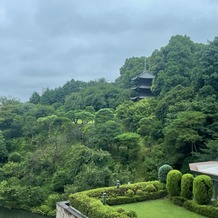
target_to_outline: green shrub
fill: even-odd
[[[126,212],[125,211],[125,209],[121,208],[117,208],[117,212],[120,213]]]
[[[150,192],[152,192],[157,191],[156,187],[152,184],[148,184],[145,188],[145,191]]]
[[[157,190],[165,190],[166,188],[166,187],[165,183],[163,183],[159,181],[153,181],[152,183],[155,187]]]
[[[180,195],[181,187],[181,181],[182,173],[180,171],[176,170],[171,170],[167,175],[167,182],[166,187],[168,192],[170,196],[178,196]]]
[[[108,205],[117,205],[121,204],[137,202],[142,201],[162,198],[166,196],[166,191],[164,187],[160,181],[156,181],[152,182],[141,182],[133,184],[125,185],[120,186],[119,190],[115,187],[107,187],[89,190],[72,194],[69,197],[69,201],[70,205],[74,207],[90,218],[135,218],[136,216],[135,211],[124,211],[121,209],[118,210],[109,206]],[[139,190],[144,190],[146,186],[151,184],[155,184],[156,192],[143,192],[143,195],[133,195]],[[106,203],[107,205],[103,205],[101,201],[103,192],[107,193]],[[160,187],[158,190],[156,187]],[[128,193],[127,195],[124,193]]]
[[[51,209],[49,206],[45,205],[41,205],[39,208],[41,214],[43,215],[47,215],[48,213]]]
[[[8,158],[8,161],[20,163],[18,162],[21,162],[21,156],[18,152],[14,152],[10,154]]]
[[[164,165],[163,165],[159,168],[158,173],[158,178],[160,182],[166,183],[166,180],[168,172],[172,170],[173,169],[170,165],[166,164]]]
[[[125,194],[125,196],[131,197],[134,196],[134,191],[130,189],[128,189]]]
[[[186,198],[179,196],[170,196],[169,198],[171,202],[179,206],[183,206],[185,201],[187,201],[187,198]]]
[[[124,214],[131,218],[137,218],[137,215],[135,211],[127,211],[122,214]]]
[[[140,196],[144,195],[144,192],[140,189],[139,188],[136,192],[136,195],[140,195]]]
[[[47,205],[52,209],[54,209],[52,210],[56,209],[56,202],[63,201],[65,198],[65,196],[57,193],[56,194],[52,194],[48,196],[47,200],[45,201],[46,205]]]
[[[213,195],[213,185],[212,180],[209,176],[205,175],[199,175],[194,179],[193,186],[193,190],[194,198],[197,203],[201,205],[206,204],[208,204],[210,202]]]
[[[181,179],[181,197],[183,197],[191,200],[193,197],[193,184],[194,176],[191,174],[184,174]]]
[[[215,218],[217,218],[218,216],[218,208],[216,207],[215,207],[208,205],[201,205],[197,204],[194,200],[188,200],[184,202],[184,207],[189,210],[202,215],[206,217]]]

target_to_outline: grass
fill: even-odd
[[[205,217],[195,213],[173,204],[173,203],[166,199],[160,199],[156,200],[153,200],[136,203],[113,206],[116,208],[123,208],[126,210],[132,210],[136,212],[138,216],[138,218],[184,218],[201,218]]]

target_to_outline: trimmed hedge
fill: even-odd
[[[172,170],[173,169],[170,165],[166,164],[164,165],[162,165],[158,170],[158,178],[160,182],[165,183],[166,183],[166,180],[168,172]]]
[[[209,176],[205,175],[199,175],[194,179],[193,188],[193,193],[195,201],[200,205],[208,204],[210,202],[213,195],[213,184],[212,180]]]
[[[193,186],[194,176],[192,174],[186,173],[188,174],[184,174],[181,179],[181,197],[183,197],[191,200],[193,197]]]
[[[194,212],[210,218],[217,218],[218,216],[218,206],[217,201],[210,202],[213,195],[213,185],[212,180],[209,176],[203,175],[198,176],[194,178],[191,174],[185,174],[182,176],[181,187],[181,196],[169,196],[169,199],[175,204],[183,207]],[[191,190],[193,190],[194,199],[195,200],[191,200],[187,198],[190,197],[191,199]],[[209,206],[208,203],[212,203]],[[193,185],[193,189],[192,188]]]
[[[176,196],[168,198],[175,204],[181,206],[189,210],[201,215],[212,218],[217,218],[218,216],[218,207],[215,207],[211,205],[201,205],[197,204],[194,200],[189,200],[185,198],[177,196]]]
[[[216,207],[208,205],[201,205],[197,204],[194,200],[188,200],[184,202],[184,207],[187,209],[202,215],[208,217],[213,218],[217,218],[218,216],[218,207]]]
[[[122,185],[118,190],[116,187],[111,187],[95,189],[90,190],[69,195],[69,202],[72,207],[74,207],[90,218],[133,218],[138,217],[134,211],[128,211],[118,210],[111,207],[109,205],[117,205],[122,204],[142,201],[161,198],[166,196],[167,194],[166,190],[164,185],[158,181],[152,182],[144,182],[126,185]],[[106,192],[107,194],[106,202],[108,205],[103,205],[101,201],[103,192]],[[145,188],[153,184],[152,188]],[[126,194],[131,192],[130,196]],[[135,194],[140,192],[140,195]],[[150,190],[152,191],[146,191],[146,189]]]
[[[167,182],[166,187],[168,192],[170,196],[179,196],[181,191],[181,181],[182,173],[180,171],[176,170],[171,170],[167,175]]]

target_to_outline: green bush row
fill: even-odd
[[[218,207],[215,207],[211,205],[199,205],[196,201],[192,200],[188,200],[185,198],[178,196],[169,197],[169,199],[175,204],[183,207],[189,210],[204,216],[212,218],[217,218],[218,216]]]
[[[107,200],[107,204],[110,205],[117,205],[131,203],[135,202],[139,202],[149,200],[159,199],[165,197],[166,195],[166,191],[164,190],[159,190],[161,191],[151,192],[145,192],[141,195],[133,195],[132,197],[124,196],[120,196],[109,198]]]
[[[209,205],[201,205],[197,204],[194,200],[188,200],[184,202],[184,207],[187,209],[202,215],[208,217],[213,218],[217,218],[218,216],[218,207],[216,207]]]
[[[173,203],[177,205],[182,206],[187,209],[202,215],[212,218],[217,218],[218,216],[218,207],[212,206],[213,205],[208,205],[211,201],[211,199],[213,195],[213,188],[212,179],[208,176],[204,175],[200,175],[194,178],[193,175],[189,174],[184,174],[181,178],[181,173],[176,170],[172,170],[168,173],[167,178],[167,184],[166,186],[169,194],[169,198]],[[179,192],[179,188],[175,187],[180,185],[180,179],[181,181],[181,192]],[[194,200],[191,199],[194,197]]]
[[[128,211],[115,209],[109,206],[108,205],[119,205],[120,204],[136,202],[165,197],[167,193],[166,194],[165,185],[158,181],[152,182],[144,182],[126,185],[123,185],[118,189],[115,187],[100,188],[72,194],[69,197],[69,201],[70,205],[74,207],[90,218],[133,218],[138,217],[134,211]],[[104,192],[107,193],[106,203],[109,204],[104,206],[102,203],[102,195]]]
[[[192,199],[193,196],[195,200],[198,204],[202,205],[206,205],[210,202],[213,195],[214,189],[212,180],[209,176],[205,175],[200,175],[194,178],[191,174],[186,174],[182,175],[181,171],[175,170],[171,170],[167,175],[167,182],[166,187],[170,197],[176,196],[180,196],[185,198],[188,199]]]

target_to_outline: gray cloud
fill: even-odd
[[[126,58],[137,56],[147,56],[151,55],[152,51],[166,45],[171,36],[178,34],[187,35],[191,37],[193,41],[205,43],[218,35],[218,29],[215,28],[218,21],[218,1],[214,0],[148,0],[144,1],[138,0],[112,0],[108,1],[104,0],[82,0],[78,1],[74,0],[22,0],[18,1],[8,0],[1,0],[0,6],[0,96],[14,96],[26,102],[34,91],[41,92],[42,89],[47,87],[54,88],[63,85],[67,80],[75,79],[87,81],[104,77],[109,81],[115,80],[119,75],[119,69],[123,64]]]

